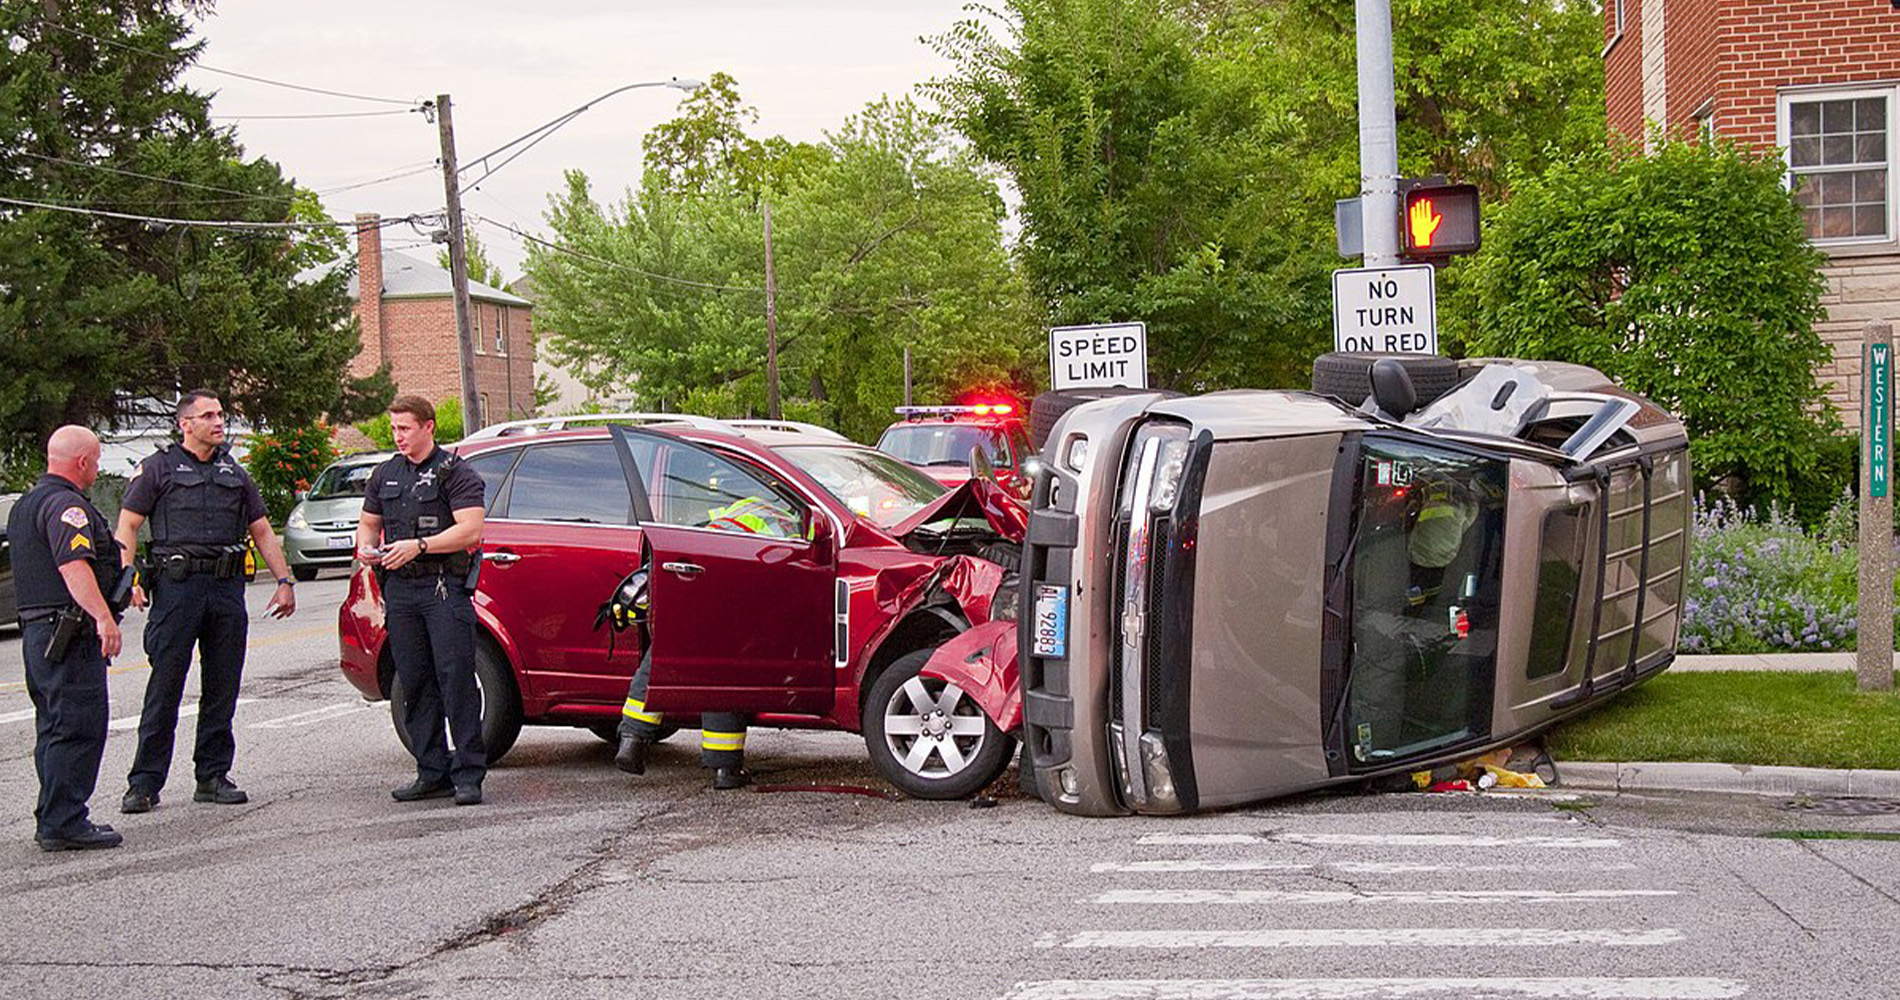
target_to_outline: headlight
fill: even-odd
[[[288,516],[285,523],[287,528],[306,530],[310,527],[301,505],[292,511]]]
[[[1170,511],[1174,506],[1189,450],[1189,442],[1183,437],[1164,441],[1156,464],[1151,499],[1151,509],[1158,513]]]
[[[1150,511],[1166,512],[1172,509],[1177,498],[1189,451],[1189,427],[1177,422],[1156,420],[1142,425],[1131,440],[1128,464],[1124,474],[1121,509],[1124,514],[1131,514],[1137,494],[1141,494]],[[1143,456],[1152,446],[1155,453],[1144,468]],[[1136,482],[1145,476],[1145,482]]]

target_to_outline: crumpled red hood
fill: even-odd
[[[952,518],[972,518],[980,516],[1006,540],[1021,543],[1026,535],[1027,511],[1024,503],[987,478],[973,477],[960,484],[891,528],[890,533],[901,539],[924,524]]]

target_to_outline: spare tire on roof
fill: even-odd
[[[1429,354],[1388,354],[1372,352],[1330,352],[1316,357],[1313,365],[1312,388],[1314,392],[1337,397],[1354,406],[1360,405],[1372,395],[1371,368],[1375,361],[1389,358],[1403,365],[1411,379],[1418,406],[1422,407],[1457,387],[1461,380],[1458,362],[1454,359]]]
[[[1028,432],[1032,443],[1039,451],[1063,414],[1081,403],[1116,396],[1151,393],[1172,397],[1181,394],[1173,391],[1122,387],[1105,387],[1047,391],[1036,396],[1031,402]]]

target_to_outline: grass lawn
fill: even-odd
[[[1848,768],[1900,769],[1900,692],[1857,692],[1852,671],[1810,673],[1776,672],[1666,673],[1551,732],[1548,746],[1557,760],[1644,761],[1706,761],[1742,764]]]

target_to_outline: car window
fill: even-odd
[[[349,464],[340,463],[331,465],[321,472],[309,489],[309,499],[320,500],[343,498],[360,498],[364,496],[366,487],[378,463],[365,463],[360,461]]]
[[[1036,453],[1022,425],[1019,423],[1010,425],[1008,436],[1016,456],[1016,461],[1011,463],[1011,467],[1018,467],[1025,461]]]
[[[738,531],[775,537],[803,537],[804,506],[733,460],[701,449],[668,445],[657,449],[658,477],[650,496],[655,518],[663,523],[686,527]]]
[[[522,450],[517,448],[505,448],[486,452],[466,459],[468,466],[483,480],[485,507],[492,512],[498,500],[504,479]]]
[[[982,448],[993,467],[1010,465],[1007,448],[1000,434],[991,428],[972,425],[935,422],[916,422],[890,427],[878,443],[878,450],[916,466],[964,466],[968,464],[972,450]]]
[[[592,441],[531,446],[526,448],[512,476],[507,512],[499,516],[520,520],[572,521],[585,523],[632,524],[632,502],[620,461],[610,441]]]
[[[854,445],[799,445],[777,447],[776,452],[796,464],[855,513],[886,529],[900,522],[947,491],[944,486],[913,468],[883,453]]]

